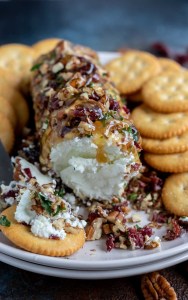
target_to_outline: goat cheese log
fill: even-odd
[[[44,171],[53,170],[62,180],[64,184],[71,188],[76,195],[82,199],[111,200],[114,196],[120,197],[125,187],[131,178],[138,173],[140,165],[138,153],[140,149],[138,132],[129,119],[129,114],[122,110],[120,95],[109,79],[107,71],[103,69],[99,62],[97,54],[90,49],[82,46],[74,45],[67,41],[61,41],[54,50],[47,54],[40,57],[32,68],[33,72],[32,84],[31,85],[34,104],[36,129],[39,135],[41,149],[40,156],[40,162]]]

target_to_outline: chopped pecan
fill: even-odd
[[[104,219],[102,218],[97,218],[95,219],[94,219],[92,223],[86,227],[86,240],[97,240],[101,238],[102,234],[102,226]]]
[[[53,226],[56,228],[54,229],[60,230],[65,227],[65,222],[63,218],[59,218],[61,219],[58,219],[54,221],[53,222]]]
[[[77,234],[81,231],[79,230],[81,229],[70,226],[65,226],[64,230],[65,230],[66,233]]]
[[[107,217],[107,220],[113,223],[116,223],[117,221],[121,223],[123,221],[124,217],[124,216],[121,212],[115,211],[113,211],[109,213]]]
[[[145,300],[177,300],[177,296],[173,288],[167,280],[161,275],[157,272],[152,272],[154,273],[147,274],[142,277],[141,282],[141,286],[142,292],[144,296]]]
[[[156,241],[152,241],[149,243],[144,244],[144,249],[149,250],[154,249],[158,247],[159,247],[160,244]]]
[[[43,206],[35,205],[30,206],[32,207],[32,211],[33,210],[38,214],[42,214],[44,210],[42,207]]]
[[[112,233],[112,229],[110,225],[111,224],[104,224],[102,228],[103,228],[103,230],[104,234],[108,234]]]
[[[122,236],[119,236],[119,239],[120,243],[119,248],[123,249],[127,249],[127,247],[125,243],[126,242],[126,238]]]

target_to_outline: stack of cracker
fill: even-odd
[[[154,168],[164,172],[170,172],[174,173],[188,171],[188,145],[187,141],[188,135],[188,72],[177,63],[169,59],[161,58],[157,58],[149,53],[133,50],[129,50],[123,55],[108,63],[106,67],[119,91],[131,101],[139,101],[144,102],[135,108],[132,113],[132,117],[135,125],[139,131],[142,137],[142,147],[146,152],[144,155],[146,162]]]
[[[0,121],[0,139],[4,146],[6,150],[10,153],[12,149],[17,136],[17,135],[22,133],[24,127],[27,123],[29,118],[29,112],[28,105],[26,99],[27,94],[28,96],[30,82],[31,70],[34,61],[38,56],[47,52],[54,48],[59,41],[57,38],[53,38],[40,41],[35,44],[31,47],[21,44],[8,44],[0,46]]]
[[[34,51],[29,47],[24,45],[18,44],[8,44],[0,47],[0,120],[1,118],[0,127],[0,138],[5,148],[9,152],[11,152],[15,141],[18,134],[20,134],[27,123],[29,118],[29,112],[28,105],[23,92],[28,87],[30,74],[30,69],[33,62],[34,56]]]
[[[150,79],[142,88],[142,95],[144,103],[133,110],[132,117],[143,138],[142,144],[143,148],[146,152],[144,155],[146,162],[153,167],[161,171],[175,173],[188,171],[188,145],[187,141],[188,135],[188,72],[181,70],[176,72],[170,71],[165,71]]]
[[[163,172],[180,173],[169,176],[166,180],[163,188],[162,195],[163,202],[168,211],[179,216],[188,216],[188,172],[188,154],[188,72],[177,63],[169,59],[163,58],[157,58],[148,53],[137,51],[129,51],[107,64],[106,68],[109,71],[116,86],[120,91],[130,101],[142,103],[133,110],[132,115],[133,120],[142,137],[142,145],[144,152],[144,160],[152,167]]]

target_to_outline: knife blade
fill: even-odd
[[[0,183],[3,183],[8,185],[13,179],[13,168],[9,154],[6,151],[1,141],[0,142]]]

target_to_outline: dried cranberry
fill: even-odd
[[[156,192],[160,190],[161,190],[161,189],[163,182],[161,178],[160,180],[160,178],[155,175],[157,174],[152,174],[150,177],[151,183],[151,187],[154,192]]]
[[[25,173],[28,177],[30,180],[32,178],[32,174],[29,168],[25,168],[23,169]]]
[[[137,149],[137,150],[141,151],[142,149],[141,145],[135,141],[134,140],[134,144]]]
[[[177,220],[173,219],[171,220],[171,224],[170,224],[172,228],[167,230],[167,231],[165,236],[162,237],[166,240],[173,240],[181,236],[184,231],[182,227],[178,224]]]
[[[50,111],[57,110],[60,108],[60,104],[59,106],[60,101],[57,97],[53,97],[49,103],[49,109]]]
[[[96,68],[94,64],[88,61],[85,62],[87,63],[83,66],[79,68],[80,73],[83,75],[89,75],[95,71],[96,71]]]
[[[158,212],[155,211],[152,213],[152,217],[151,218],[153,222],[163,223],[167,223],[168,219],[170,216],[170,214],[164,211],[160,211]]]
[[[2,196],[5,198],[11,198],[9,197],[14,198],[15,198],[17,193],[18,193],[18,190],[10,190],[5,194]]]
[[[110,234],[107,239],[106,241],[107,251],[111,251],[114,247],[115,249],[115,243],[114,245],[115,239],[114,235]]]
[[[174,60],[178,62],[178,63],[182,65],[186,65],[188,62],[188,54],[178,54],[174,56]]]
[[[99,97],[95,91],[89,96],[89,99],[94,99],[92,100],[99,101],[100,99],[100,95]]]
[[[78,118],[83,121],[86,121],[88,117],[92,120],[90,121],[96,121],[98,119],[102,119],[103,117],[102,109],[97,106],[96,106],[91,105],[87,107],[77,106],[75,110],[74,111],[74,116]]]
[[[133,164],[135,165],[131,165],[131,169],[135,171],[138,171],[140,167],[140,164],[138,163]]]
[[[170,57],[171,55],[170,56],[170,52],[169,50],[165,44],[160,42],[155,42],[157,43],[153,43],[151,46],[151,48],[155,53],[156,55],[164,57]]]
[[[146,183],[140,180],[138,180],[139,187],[143,188],[146,187]]]
[[[151,237],[152,233],[152,228],[147,226],[145,226],[142,228],[137,230],[141,232],[140,233],[144,236],[146,236],[146,235],[150,237]]]
[[[30,225],[23,221],[23,222],[20,223],[25,226],[30,226]]]
[[[103,114],[101,109],[99,108],[95,108],[89,111],[89,117],[91,120],[92,121],[96,121],[98,119],[102,119],[103,118]]]
[[[49,238],[54,240],[58,240],[61,239],[57,236],[52,234],[52,236],[51,234]]]
[[[132,245],[136,248],[143,248],[144,246],[144,239],[143,235],[138,232],[137,229],[133,228],[128,228],[128,240],[130,244],[131,245]]]
[[[122,107],[126,114],[130,114],[130,110],[128,109],[126,105],[125,105]]]
[[[115,100],[111,98],[110,97],[109,102],[110,104],[109,109],[114,111],[118,111],[119,107],[119,103]]]
[[[142,227],[144,228],[128,228],[128,233],[127,231],[128,239],[129,241],[131,245],[132,245],[136,248],[142,248],[144,247],[145,239],[146,236],[150,237],[152,234],[152,229],[150,227],[146,226]]]
[[[85,117],[86,113],[86,112],[84,107],[78,107],[78,105],[74,111],[74,112],[75,117],[82,118],[80,117]]]

